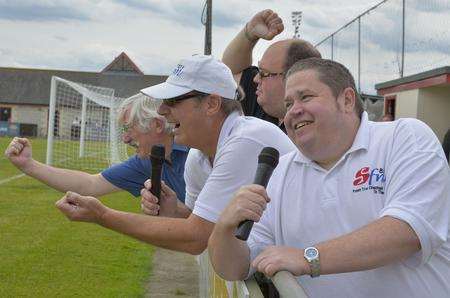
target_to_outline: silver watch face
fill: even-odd
[[[307,257],[309,259],[313,259],[317,257],[318,256],[318,252],[317,249],[316,249],[312,247],[306,249],[304,255],[305,253],[305,257]]]

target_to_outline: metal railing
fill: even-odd
[[[264,296],[259,287],[259,286],[254,277],[252,277],[244,281],[240,281],[236,282],[236,286],[237,290],[236,294],[237,298],[264,298]]]
[[[308,297],[306,293],[297,280],[290,272],[286,271],[281,271],[276,273],[272,279],[273,282],[280,295],[280,297],[285,298],[295,298],[293,297],[302,298],[306,298]]]
[[[228,282],[220,278],[214,271],[208,257],[207,251],[206,251],[199,256],[198,255],[199,271],[199,292],[200,290],[199,297],[239,298],[264,298],[263,294],[259,286],[254,277],[252,277],[244,281]],[[307,298],[307,295],[295,277],[290,272],[282,271],[275,274],[272,281],[282,298]]]

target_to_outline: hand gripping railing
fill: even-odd
[[[206,251],[198,257],[200,269],[199,288],[199,297],[206,298],[214,297],[245,298],[262,298],[264,297],[258,284],[253,276],[244,281],[230,282],[226,282],[216,275],[209,261],[209,257]],[[303,289],[299,284],[294,276],[289,271],[281,271],[272,276],[272,281],[280,295],[281,298],[306,298],[308,297]]]

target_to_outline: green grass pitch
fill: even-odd
[[[93,224],[70,222],[53,204],[64,195],[29,177],[21,177],[2,183],[6,179],[22,174],[4,157],[3,153],[12,138],[0,137],[0,297],[143,297],[144,288],[151,271],[151,260],[153,247]],[[116,194],[106,196],[100,199],[108,206],[124,211],[139,212],[139,200],[124,191]],[[41,161],[45,161],[45,139],[32,139],[33,157]]]

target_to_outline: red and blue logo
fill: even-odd
[[[376,193],[384,194],[384,183],[386,182],[386,178],[385,173],[383,168],[375,168],[371,169],[370,167],[364,167],[359,170],[355,174],[353,182],[353,186],[359,187],[353,190],[353,192],[359,192],[363,191],[372,190]]]

